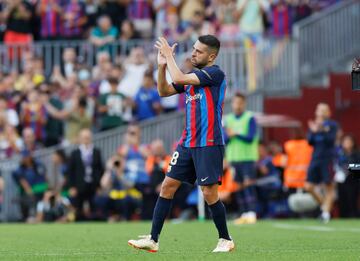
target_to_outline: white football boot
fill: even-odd
[[[159,243],[152,240],[150,235],[146,235],[142,236],[139,236],[140,239],[136,240],[129,240],[127,244],[137,249],[146,250],[146,251],[154,253],[158,251],[159,247]]]
[[[220,238],[216,247],[212,252],[229,252],[235,249],[235,245],[233,240],[228,240],[221,238]]]

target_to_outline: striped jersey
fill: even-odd
[[[217,65],[210,66],[195,70],[191,72],[196,74],[200,81],[200,84],[196,86],[192,85],[180,85],[172,84],[178,93],[182,93],[185,92],[186,113],[185,128],[181,138],[179,144],[183,146],[192,148],[219,145],[224,145],[224,138],[222,126],[222,113],[226,87],[225,74]]]

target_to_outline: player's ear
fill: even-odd
[[[217,55],[216,53],[211,53],[209,56],[209,62],[212,62],[216,59]]]

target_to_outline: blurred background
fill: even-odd
[[[157,68],[154,41],[158,36],[164,36],[171,43],[177,42],[176,58],[183,72],[189,72],[193,69],[189,59],[193,44],[201,34],[215,34],[221,41],[222,48],[216,61],[226,74],[228,87],[224,110],[224,116],[232,112],[231,99],[238,91],[246,96],[247,110],[252,111],[257,123],[259,158],[255,165],[256,215],[260,218],[288,218],[316,216],[317,206],[303,189],[313,149],[307,142],[308,121],[314,119],[317,104],[326,103],[331,111],[331,118],[339,124],[335,142],[333,168],[336,184],[336,197],[332,217],[360,217],[359,182],[347,174],[347,163],[360,160],[358,145],[360,138],[360,93],[352,92],[350,75],[352,60],[360,54],[360,2],[356,0],[76,0],[0,0],[0,217],[2,221],[45,222],[63,222],[97,220],[113,222],[124,220],[149,220],[175,146],[184,128],[184,95],[162,98],[158,96],[156,85]],[[177,193],[171,215],[173,222],[197,218],[197,188],[184,184]],[[241,214],[241,204],[236,195],[242,188],[234,180],[234,171],[229,164],[225,164],[221,198],[225,203],[231,219]],[[290,182],[294,174],[298,181]]]

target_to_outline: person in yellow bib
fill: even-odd
[[[258,153],[259,141],[256,121],[252,113],[246,110],[246,97],[240,93],[236,93],[232,100],[232,113],[226,116],[224,123],[227,135],[226,139],[227,143],[226,147],[225,156],[226,160],[230,163],[235,170],[235,180],[239,185],[240,189],[237,193],[237,201],[239,208],[241,214],[239,218],[234,221],[235,224],[251,224],[256,223],[256,209],[257,203],[256,190],[254,184],[256,177],[256,169],[255,164],[259,157]]]

